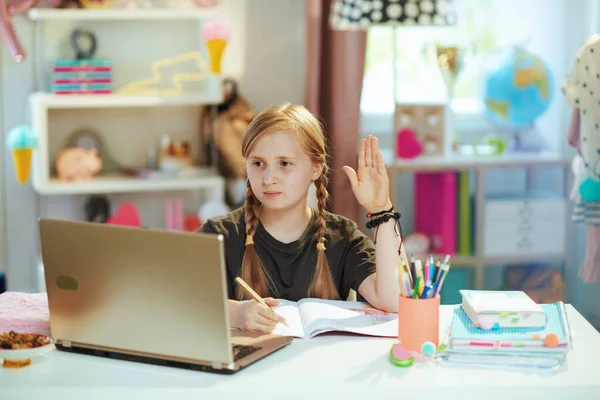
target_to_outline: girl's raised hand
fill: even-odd
[[[370,213],[376,213],[391,208],[392,206],[389,194],[389,181],[383,157],[379,150],[377,138],[370,135],[361,141],[358,156],[358,166],[356,171],[348,165],[343,167],[350,181],[354,195],[359,203]]]

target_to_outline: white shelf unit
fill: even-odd
[[[213,17],[216,13],[214,8],[201,8],[163,9],[159,8],[149,9],[70,9],[34,8],[28,12],[28,18],[32,21],[61,21],[65,20],[90,21],[155,20],[195,20]]]
[[[112,115],[110,110],[121,110],[164,107],[191,108],[203,105],[215,105],[222,102],[223,96],[219,85],[206,85],[204,93],[172,96],[112,94],[102,95],[56,95],[45,92],[33,92],[29,99],[32,129],[38,136],[38,148],[34,152],[31,177],[33,187],[39,195],[68,195],[201,190],[209,191],[212,199],[223,197],[215,194],[224,193],[224,179],[218,175],[214,168],[208,168],[200,174],[176,178],[138,178],[115,175],[111,176],[100,175],[87,182],[63,182],[51,176],[51,152],[56,152],[56,146],[52,146],[53,129],[49,119],[57,113],[71,112],[93,112],[97,110],[107,116]],[[61,26],[74,27],[86,22],[110,36],[107,40],[115,47],[119,42],[110,31],[119,30],[129,22],[152,23],[157,22],[175,24],[179,22],[190,24],[200,23],[219,15],[219,7],[193,8],[169,8],[129,9],[119,8],[97,9],[70,9],[36,8],[29,11],[27,17],[34,23],[36,42],[41,50],[45,45],[44,27],[54,26],[50,39],[54,43],[61,38],[56,33],[62,30],[64,34],[68,34],[70,28],[61,28]],[[43,51],[37,53],[37,74],[43,71],[48,60],[43,57],[59,55],[55,53]],[[131,79],[131,72],[124,78],[122,70],[123,66],[116,62],[121,72],[121,81],[114,84],[124,83]],[[179,51],[185,51],[192,42],[188,40],[186,45],[178,46]],[[127,53],[120,52],[116,47],[117,57],[128,57]],[[118,23],[111,28],[101,28],[105,23]],[[43,85],[44,79],[38,77],[38,85]],[[106,46],[106,37],[102,36],[100,41]],[[128,46],[138,43],[129,41]],[[80,119],[79,123],[86,123]]]
[[[30,103],[32,118],[32,130],[38,134],[38,147],[34,153],[32,164],[32,183],[34,188],[40,195],[118,193],[187,190],[202,190],[209,189],[215,192],[224,191],[224,180],[214,171],[208,168],[204,174],[170,179],[162,178],[153,178],[149,179],[115,176],[98,176],[87,182],[64,182],[52,177],[50,171],[50,150],[49,114],[52,109],[80,109],[150,107],[173,106],[195,106],[203,104],[215,104],[220,101],[220,95],[212,94],[205,98],[199,97],[169,97],[114,95],[55,95],[44,93],[34,93],[30,99]]]
[[[55,178],[51,178],[45,183],[40,183],[35,187],[39,194],[44,195],[65,195],[98,194],[146,192],[176,191],[189,190],[210,190],[218,193],[224,191],[224,182],[222,178],[216,174],[207,172],[206,175],[202,175],[191,177],[182,177],[169,179],[163,178],[140,179],[140,178],[116,176],[104,176],[96,177],[88,182],[81,182],[73,183],[61,181]]]
[[[195,106],[209,104],[217,104],[221,102],[223,98],[222,93],[211,93],[204,95],[162,96],[146,95],[110,94],[88,95],[56,95],[49,93],[39,92],[31,95],[30,100],[32,107],[42,110],[45,109],[80,109],[85,108],[150,107],[173,106]]]
[[[516,256],[485,256],[483,250],[483,243],[485,200],[485,182],[484,175],[487,169],[496,168],[525,168],[529,176],[533,173],[533,169],[538,167],[555,166],[568,170],[571,160],[561,154],[544,152],[540,153],[508,153],[496,156],[455,155],[449,156],[423,156],[412,159],[394,159],[392,151],[384,150],[383,153],[390,182],[390,191],[393,204],[398,205],[397,193],[398,174],[407,173],[453,171],[473,171],[475,175],[475,210],[474,214],[475,222],[475,243],[473,255],[464,255],[456,254],[452,255],[452,263],[459,266],[474,269],[475,289],[483,289],[484,283],[485,266],[511,265],[535,262],[557,262],[565,264],[565,272],[569,267],[569,239],[567,234],[565,247],[567,251],[563,254],[531,254]],[[570,188],[570,176],[567,172],[565,179],[564,191],[563,196],[567,199]],[[571,215],[567,211],[564,224],[568,225]],[[434,257],[443,259],[446,254],[435,254]]]

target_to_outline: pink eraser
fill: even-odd
[[[394,358],[401,360],[406,360],[411,358],[412,357],[409,351],[403,347],[399,344],[395,344],[393,348],[393,354]]]

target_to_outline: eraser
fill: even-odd
[[[414,357],[411,356],[410,352],[403,347],[399,344],[394,344],[391,349],[389,357],[392,364],[396,366],[403,367],[407,367],[412,365],[414,361]]]

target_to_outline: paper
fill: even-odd
[[[273,308],[286,319],[289,329],[282,324],[278,324],[273,332],[275,334],[305,338],[313,337],[326,332],[347,332],[365,335],[388,337],[397,337],[398,321],[397,313],[390,313],[371,307],[368,303],[315,299],[303,299],[296,303],[280,299],[281,304]]]
[[[296,302],[285,300],[280,300],[280,305],[273,307],[274,311],[285,318],[288,327],[281,323],[278,323],[272,333],[275,334],[285,336],[292,336],[301,338],[305,335],[303,326],[298,307]]]

